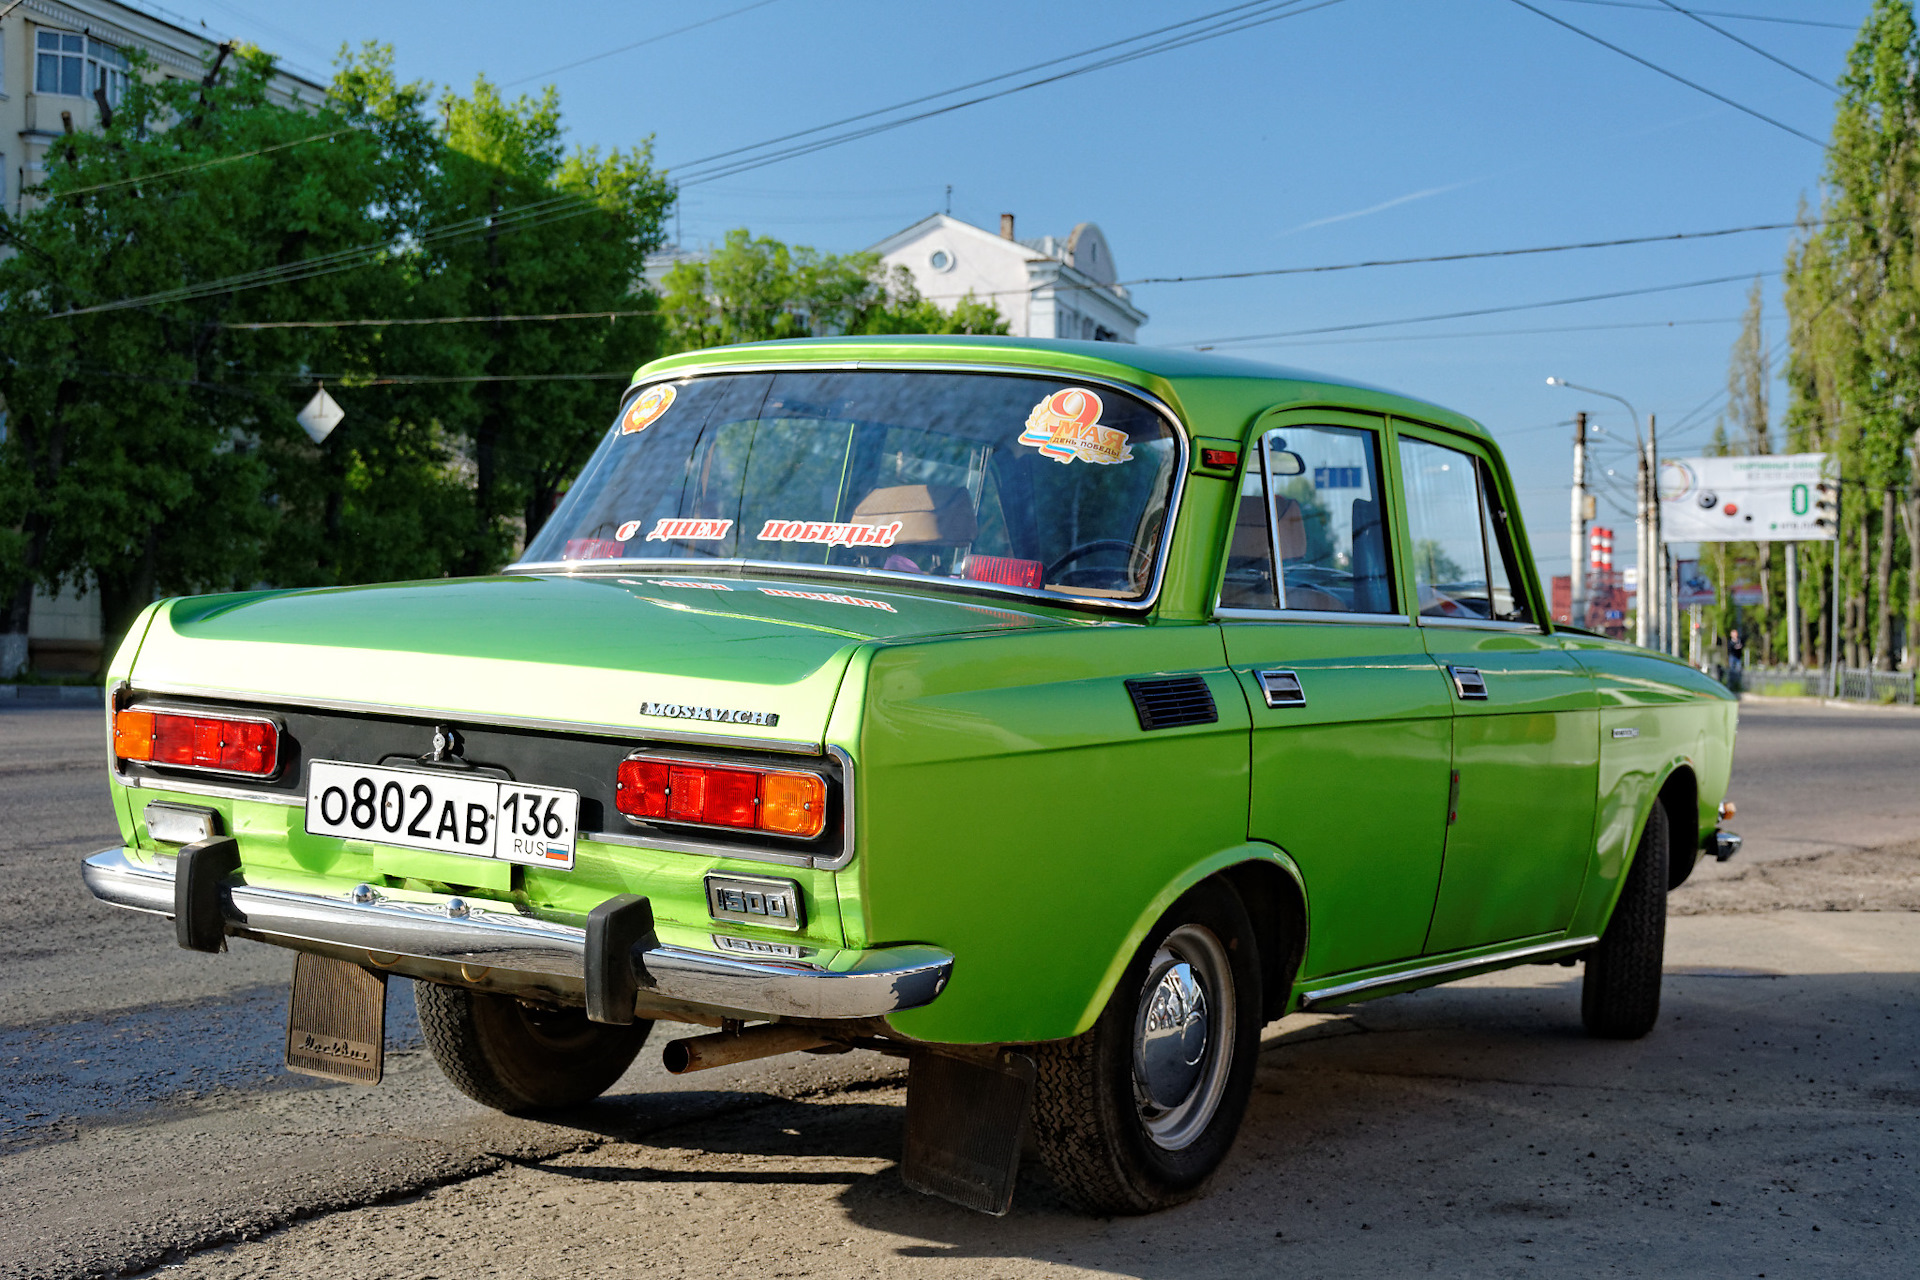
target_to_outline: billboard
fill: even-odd
[[[1831,507],[1822,507],[1835,491],[1826,453],[1666,459],[1661,462],[1658,478],[1662,542],[1795,541],[1833,540],[1834,522]]]
[[[1718,593],[1713,583],[1702,570],[1699,561],[1694,559],[1675,559],[1676,580],[1674,603],[1683,608],[1699,605],[1711,605],[1718,601]]]

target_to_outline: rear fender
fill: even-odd
[[[1299,897],[1301,912],[1301,935],[1296,944],[1296,956],[1304,946],[1307,897],[1304,881],[1294,860],[1274,846],[1250,842],[1219,851],[1188,866],[1151,898],[1133,923],[1076,1020],[1072,1034],[1079,1035],[1091,1028],[1111,997],[1123,973],[1154,926],[1183,895],[1202,882],[1216,876],[1231,875],[1238,868],[1273,867],[1290,881]],[[1267,1003],[1269,1011],[1279,1008],[1270,992]],[[1284,975],[1289,988],[1293,975]],[[1290,991],[1282,995],[1290,1002]]]
[[[1568,932],[1569,936],[1601,933],[1610,919],[1655,803],[1659,803],[1676,777],[1684,775],[1689,793],[1696,791],[1698,774],[1692,757],[1678,753],[1664,763],[1656,774],[1643,774],[1623,784],[1621,790],[1632,789],[1623,802],[1631,805],[1632,821],[1627,837],[1598,849],[1580,903]],[[1678,848],[1690,821],[1674,822],[1669,812],[1673,845]],[[1697,831],[1692,851],[1697,852]]]

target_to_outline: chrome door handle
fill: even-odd
[[[1307,703],[1301,682],[1295,671],[1285,669],[1254,672],[1264,694],[1266,703],[1271,708],[1303,707]]]
[[[1488,692],[1485,680],[1481,672],[1473,667],[1449,665],[1447,670],[1451,677],[1458,697],[1463,700],[1487,700]]]

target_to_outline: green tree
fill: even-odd
[[[672,349],[681,350],[789,337],[858,334],[966,333],[1003,335],[1009,330],[997,308],[968,294],[950,313],[921,295],[904,267],[887,271],[876,254],[831,255],[806,246],[791,246],[771,237],[754,237],[743,227],[729,232],[722,245],[703,257],[678,262],[664,275],[662,308]]]
[[[444,96],[444,151],[429,208],[436,224],[479,222],[483,229],[434,252],[429,270],[439,274],[465,314],[496,317],[652,310],[650,297],[638,291],[646,255],[659,246],[674,191],[651,163],[650,141],[603,154],[596,148],[565,149],[557,92],[507,100],[482,76],[468,97]],[[490,571],[516,540],[535,534],[611,419],[607,382],[622,379],[657,350],[660,324],[653,316],[622,316],[599,322],[524,323],[498,319],[466,327],[465,365],[480,378],[465,421],[474,469],[474,538],[462,561],[465,572]]]
[[[1891,492],[1912,478],[1907,449],[1920,416],[1920,252],[1916,252],[1915,219],[1920,213],[1920,41],[1910,0],[1876,0],[1849,55],[1825,170],[1819,222],[1803,217],[1805,229],[1788,256],[1787,284],[1791,347],[1787,375],[1791,396],[1786,423],[1792,448],[1827,450],[1839,456],[1847,485],[1840,540],[1811,557],[1816,570],[1840,556],[1843,635],[1829,639],[1857,666],[1869,656],[1890,667],[1895,525]],[[1818,626],[1825,641],[1826,609],[1820,609]]]

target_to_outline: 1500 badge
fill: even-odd
[[[733,724],[746,724],[770,727],[777,726],[779,718],[777,713],[724,709],[647,701],[640,704],[640,713],[649,716]]]

